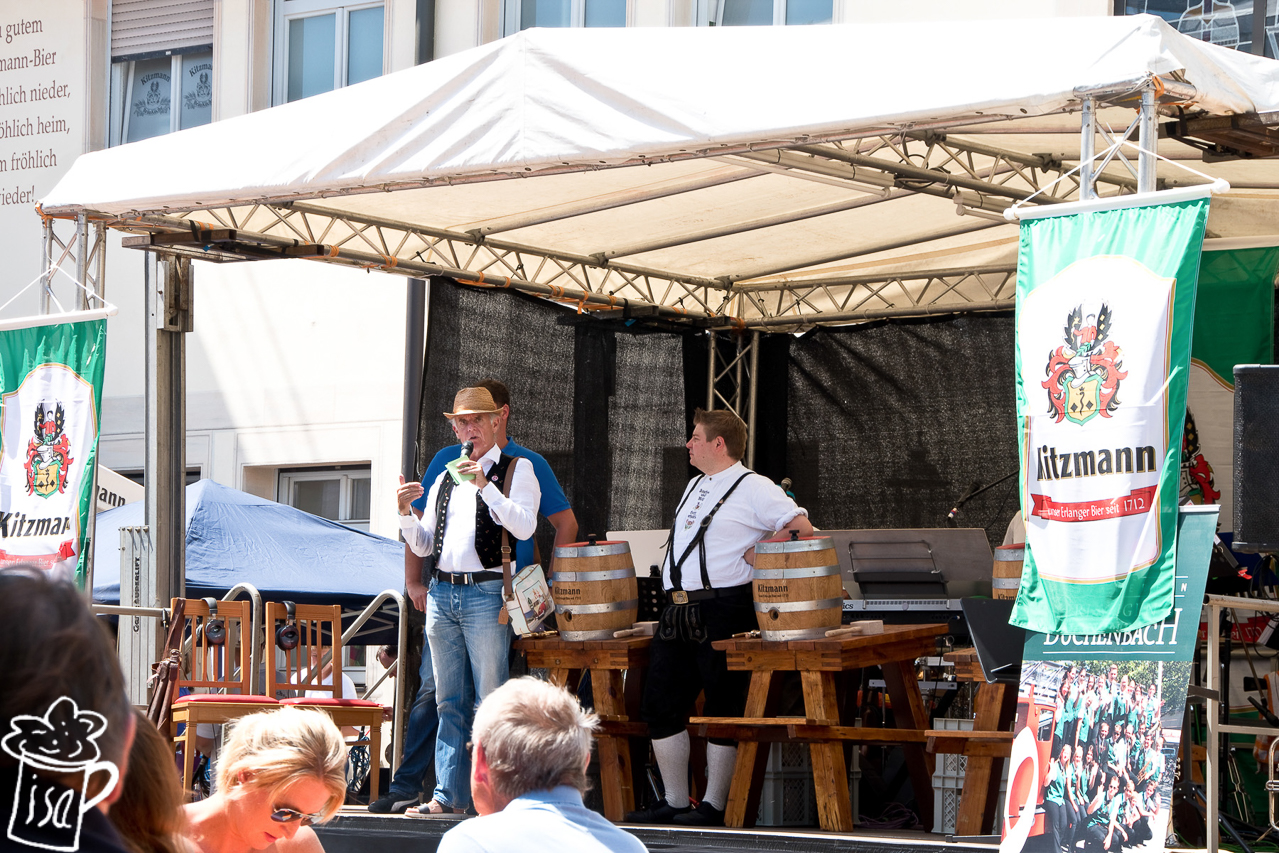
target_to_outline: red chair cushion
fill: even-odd
[[[357,699],[340,699],[329,697],[296,697],[280,700],[280,705],[306,705],[340,707],[358,707],[379,708],[384,707],[379,703],[374,701]]]
[[[174,700],[173,705],[189,703],[215,702],[232,703],[278,704],[277,700],[263,695],[221,694],[188,694]]]

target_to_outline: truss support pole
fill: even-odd
[[[716,407],[716,360],[717,346],[716,333],[711,329],[707,332],[708,346],[708,366],[707,411],[713,411]]]
[[[1156,159],[1153,154],[1156,150],[1158,142],[1157,131],[1157,117],[1154,88],[1149,84],[1142,90],[1141,97],[1139,137],[1139,145],[1141,149],[1138,156],[1138,193],[1154,192],[1156,188]]]
[[[159,258],[148,252],[146,256],[146,451],[145,514],[154,545],[155,589],[142,591],[148,606],[165,606],[172,597],[185,597],[185,334],[192,329],[191,268],[189,259],[176,257]]]
[[[743,376],[743,358],[744,340],[743,336],[739,335],[736,341],[735,388],[734,400],[732,406],[735,411],[740,414],[742,410]]]
[[[761,336],[759,331],[753,331],[751,335],[750,354],[747,426],[748,430],[746,467],[754,470],[756,438],[756,424],[758,379],[758,352]]]
[[[1091,96],[1086,96],[1082,99],[1081,122],[1080,186],[1079,195],[1080,200],[1092,199],[1097,197],[1095,186],[1093,168],[1093,160],[1095,156],[1095,102]]]
[[[43,236],[44,246],[40,301],[40,314],[47,314],[51,312],[51,299],[50,299],[53,275],[52,266],[54,262],[54,220],[46,219],[43,226]]]
[[[76,282],[75,303],[77,310],[85,310],[89,309],[88,288],[88,280],[89,266],[91,260],[89,242],[89,226],[86,214],[80,213],[76,220],[75,242],[76,246]]]

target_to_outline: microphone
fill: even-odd
[[[474,445],[472,441],[468,440],[461,443],[461,449],[460,458],[469,458],[470,453],[474,450]]]
[[[965,494],[956,502],[955,506],[951,509],[947,515],[947,520],[951,520],[955,519],[959,512],[960,507],[976,494],[981,488],[981,483],[974,483],[969,488]]]

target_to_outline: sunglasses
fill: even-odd
[[[277,807],[270,815],[271,819],[277,822],[284,823],[301,820],[301,826],[309,826],[318,821],[322,818],[322,813],[311,814],[307,814],[291,808],[285,807]]]

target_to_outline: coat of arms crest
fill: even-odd
[[[1120,405],[1117,395],[1120,381],[1128,376],[1122,369],[1120,348],[1108,338],[1113,320],[1110,307],[1103,302],[1097,314],[1084,315],[1082,304],[1069,313],[1064,331],[1064,344],[1051,353],[1046,369],[1047,378],[1042,384],[1049,397],[1048,415],[1056,415],[1056,422],[1067,420],[1082,425],[1098,415],[1108,418]]]
[[[75,461],[70,455],[69,441],[65,431],[65,412],[61,403],[55,402],[50,405],[42,402],[36,406],[34,421],[34,437],[29,442],[25,467],[28,494],[35,494],[45,498],[65,491],[70,465]]]

